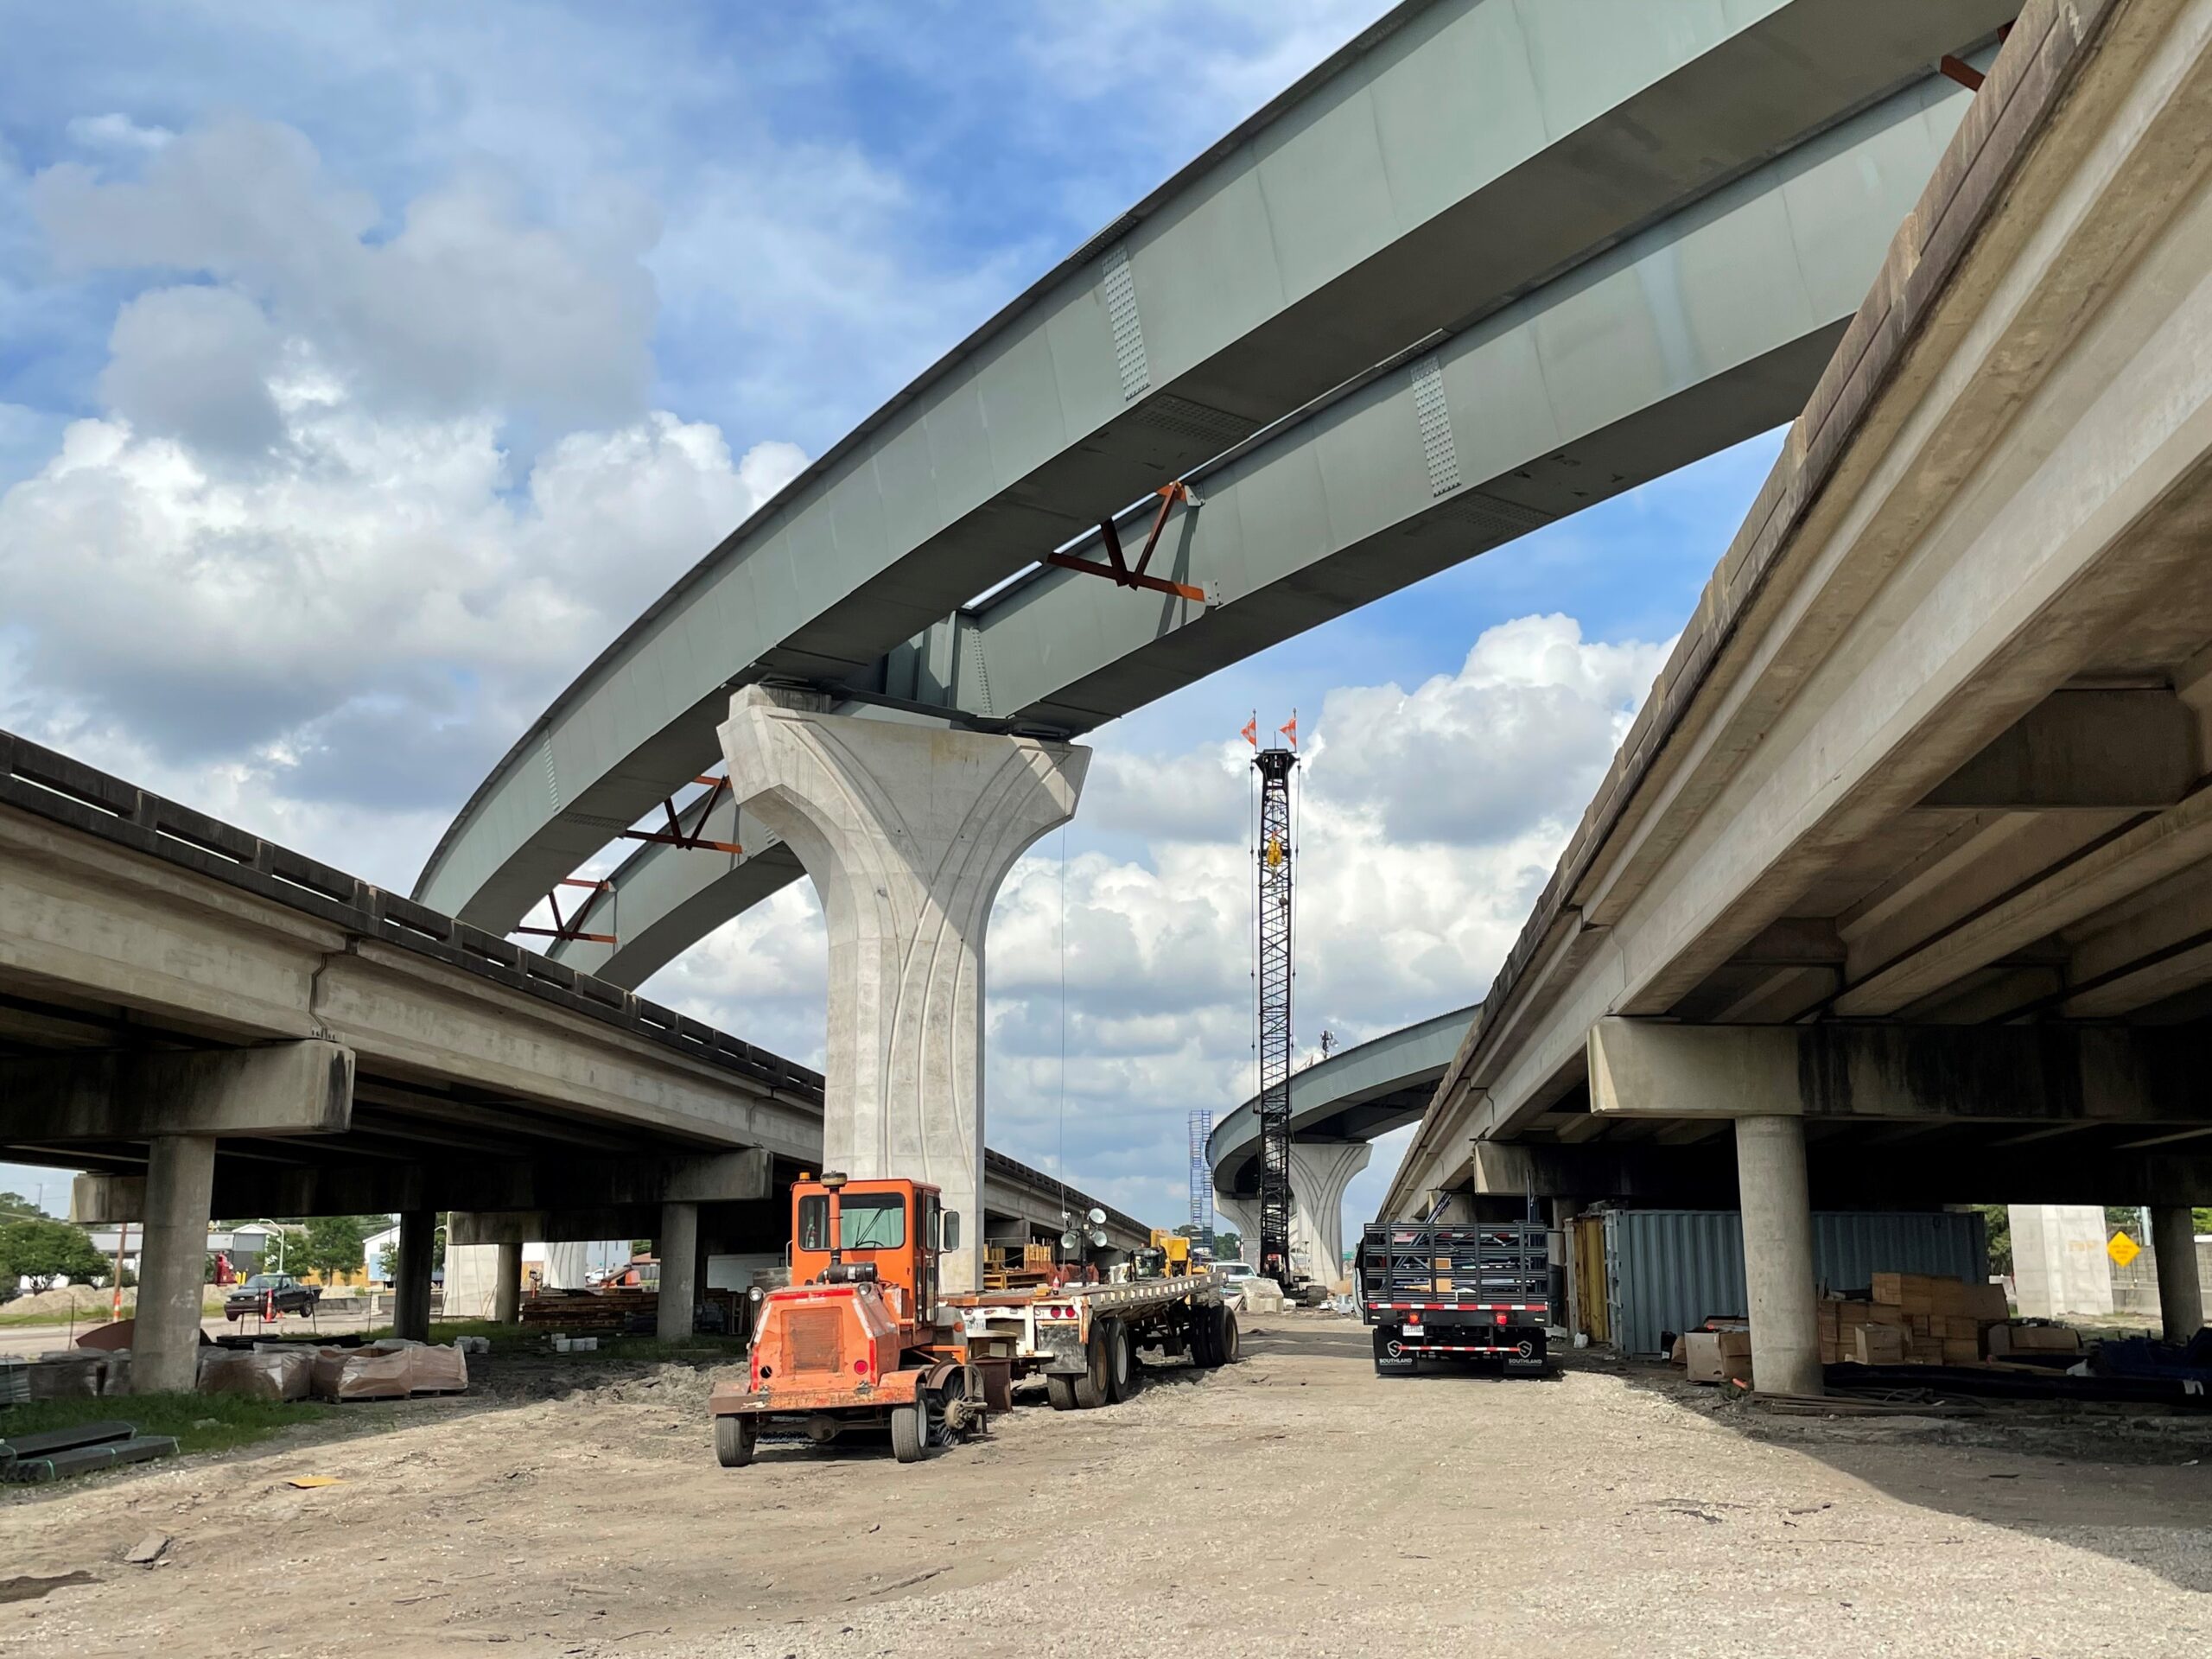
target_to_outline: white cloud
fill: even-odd
[[[513,175],[487,162],[468,164],[409,204],[396,229],[385,226],[373,198],[326,177],[316,149],[295,128],[233,116],[188,133],[153,153],[137,178],[109,179],[80,162],[60,162],[32,180],[32,204],[63,267],[206,272],[252,299],[286,334],[312,340],[320,361],[375,407],[438,415],[495,406],[564,423],[633,417],[643,410],[653,372],[649,342],[657,314],[652,281],[640,262],[659,234],[658,212],[633,189],[603,182],[582,189],[558,225],[531,222]]]
[[[165,148],[176,135],[163,127],[141,125],[123,113],[111,112],[96,116],[71,118],[64,130],[70,142],[84,149],[101,152],[149,153]]]

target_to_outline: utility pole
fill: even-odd
[[[1292,982],[1294,845],[1291,780],[1298,762],[1295,715],[1281,731],[1289,738],[1289,746],[1258,749],[1252,727],[1246,728],[1260,781],[1256,852],[1258,905],[1256,929],[1259,1090],[1257,1096],[1261,1145],[1259,1185],[1261,1273],[1287,1287],[1291,1281],[1289,1144],[1290,1089],[1293,1050]]]

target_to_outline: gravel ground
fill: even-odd
[[[356,1408],[275,1445],[1,1503],[0,1653],[442,1656],[486,1648],[526,1656],[1086,1655],[1198,1649],[1207,1658],[1380,1651],[1443,1655],[1526,1649],[1691,1656],[2202,1655],[2212,1640],[2212,1420],[2005,1411],[1972,1420],[1774,1420],[1653,1370],[1574,1360],[1554,1381],[1505,1381],[1460,1371],[1376,1379],[1360,1327],[1317,1313],[1262,1317],[1238,1366],[1207,1376],[1160,1367],[1131,1403],[1090,1414],[1024,1409],[995,1423],[990,1439],[901,1469],[880,1449],[766,1446],[754,1468],[721,1471],[709,1452],[706,1370],[501,1359],[468,1401]],[[130,1545],[156,1531],[172,1540],[156,1567],[124,1564]],[[343,1484],[303,1491],[287,1482],[312,1472]]]

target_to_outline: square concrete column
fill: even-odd
[[[427,1343],[429,1337],[429,1318],[436,1212],[424,1209],[400,1212],[399,1234],[394,1274],[394,1336]]]
[[[216,1140],[212,1135],[156,1135],[149,1142],[144,1225],[132,1350],[132,1392],[187,1391],[195,1389]]]
[[[522,1244],[518,1242],[499,1243],[494,1247],[497,1252],[494,1286],[493,1318],[496,1322],[505,1325],[519,1323],[522,1266]]]
[[[1764,1393],[1817,1395],[1825,1391],[1819,1346],[1812,1228],[1802,1119],[1777,1116],[1738,1118],[1735,1134],[1754,1387]]]
[[[830,937],[823,1166],[856,1178],[906,1178],[938,1186],[945,1211],[958,1217],[959,1245],[940,1262],[944,1289],[970,1290],[982,1285],[984,947],[992,904],[1007,872],[1031,843],[1073,815],[1090,751],[1065,744],[830,714],[825,696],[753,686],[738,691],[720,734],[734,794],[741,809],[784,841],[815,881]]]
[[[656,1333],[662,1341],[679,1341],[693,1334],[695,1306],[698,1299],[698,1222],[696,1204],[674,1201],[663,1203],[656,1251],[660,1264]]]
[[[2177,1344],[2188,1343],[2205,1324],[2192,1209],[2184,1205],[2161,1205],[2152,1207],[2152,1230],[2156,1263],[2164,1340]]]

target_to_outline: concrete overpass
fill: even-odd
[[[1343,1252],[1341,1214],[1345,1188],[1369,1163],[1371,1141],[1420,1118],[1479,1006],[1453,1010],[1334,1053],[1294,1073],[1291,1081],[1292,1254],[1319,1277],[1333,1279]],[[1256,1100],[1249,1100],[1216,1123],[1208,1142],[1208,1160],[1218,1207],[1251,1250],[1256,1250],[1259,1132]]]
[[[1800,0],[1719,9],[1617,6],[1602,29],[1556,8],[1424,1],[1401,6],[1087,244],[869,420],[712,553],[604,654],[518,742],[452,825],[417,884],[416,897],[502,932],[630,826],[671,836],[635,851],[549,947],[556,958],[631,985],[801,871],[795,854],[726,791],[698,792],[732,690],[763,679],[826,691],[835,706],[1067,739],[1310,626],[1786,419],[1801,402],[1967,98],[1934,66],[2008,21],[2015,0]],[[1204,505],[1173,512],[1160,556],[1168,575],[1209,595],[1204,606],[1034,563],[1055,546],[1096,562],[1098,522],[1172,478],[1195,480]]]
[[[27,741],[0,733],[0,1146],[10,1159],[79,1168],[79,1219],[144,1221],[148,1250],[137,1350],[146,1386],[188,1386],[207,1223],[212,1212],[292,1216],[390,1211],[402,1216],[402,1327],[424,1328],[432,1215],[456,1211],[455,1236],[690,1238],[663,1269],[686,1322],[696,1255],[710,1249],[776,1249],[787,1232],[781,1192],[800,1168],[821,1166],[822,1077],[664,1007]],[[1058,1236],[1064,1210],[1096,1201],[995,1153],[986,1157],[982,1217],[993,1233]],[[1109,1234],[1126,1249],[1148,1232],[1135,1217],[1110,1211]]]
[[[2212,512],[2212,3],[2036,4],[2022,16],[1809,401],[1455,1058],[1389,1192],[1387,1215],[1495,1195],[1741,1203],[1760,1386],[1817,1389],[1808,1206],[2012,1200],[2153,1205],[2168,1329],[2193,1332],[2202,1319],[2187,1208],[2212,1196],[2212,1109],[2202,1085],[2212,1015],[2212,570],[2203,557]]]

